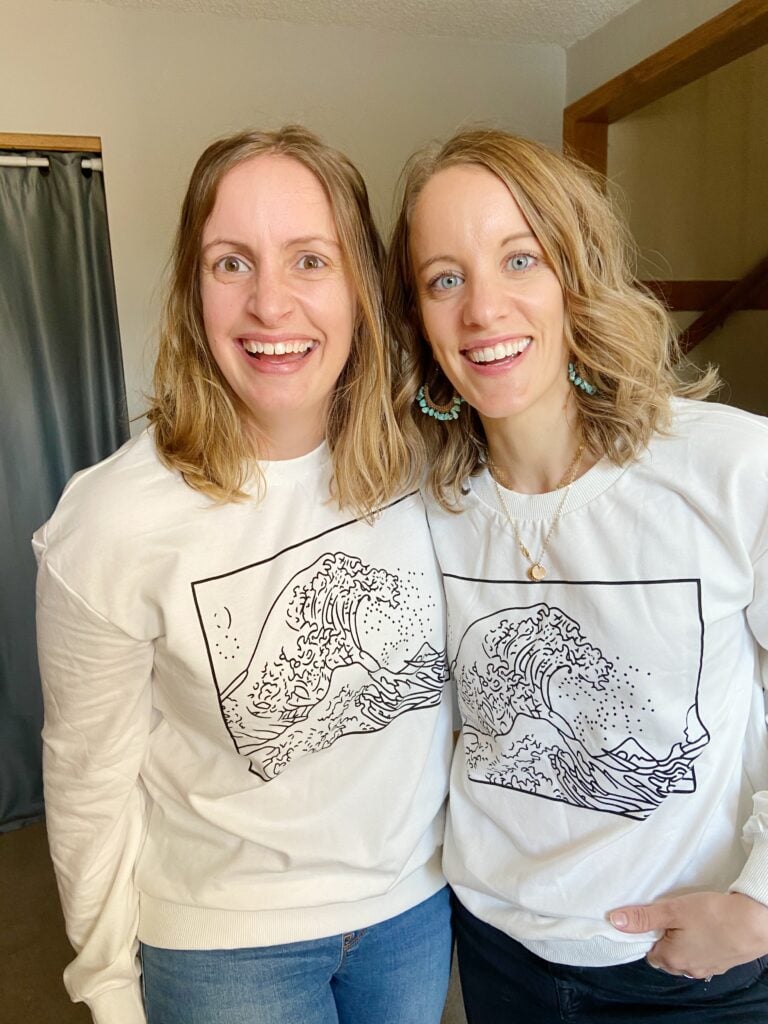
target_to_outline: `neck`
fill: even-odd
[[[559,416],[541,423],[528,416],[525,422],[505,420],[483,420],[491,463],[498,471],[499,482],[510,489],[523,493],[546,493],[556,489],[571,465],[581,442],[581,433],[574,408],[567,401]],[[577,477],[596,461],[585,452],[576,471]]]
[[[316,449],[325,438],[325,424],[319,422],[310,426],[288,420],[279,424],[270,424],[268,429],[252,424],[248,424],[248,433],[258,459],[262,461],[283,461],[301,457]]]

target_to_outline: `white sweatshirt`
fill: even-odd
[[[463,728],[453,767],[444,866],[447,877],[467,909],[549,961],[595,967],[642,957],[654,940],[617,932],[605,920],[610,909],[695,890],[737,890],[768,904],[768,751],[762,686],[768,675],[768,421],[733,408],[676,400],[673,435],[655,438],[641,459],[624,470],[602,460],[574,484],[543,559],[548,577],[534,584],[487,472],[472,480],[461,516],[430,508],[429,519],[447,594],[449,660],[458,685]],[[505,496],[527,550],[537,557],[563,492],[530,496],[507,491]]]
[[[265,500],[215,505],[161,465],[146,431],[106,461],[73,477],[52,518],[33,538],[39,563],[38,632],[46,712],[44,735],[47,822],[68,932],[78,955],[64,975],[72,999],[87,1001],[97,1024],[141,1024],[144,1019],[136,959],[137,939],[169,949],[235,948],[306,940],[362,928],[400,913],[432,895],[444,884],[439,864],[451,739],[442,597],[421,498],[413,494],[392,503],[368,526],[328,501],[331,462],[325,446],[300,459],[264,465],[267,487]]]

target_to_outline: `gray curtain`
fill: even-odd
[[[43,809],[40,757],[41,702],[34,633],[35,565],[29,542],[32,532],[48,518],[68,478],[77,470],[98,461],[116,449],[128,436],[125,394],[102,176],[81,168],[82,153],[47,153],[50,169],[0,167],[0,573],[0,831],[7,831],[42,817]]]

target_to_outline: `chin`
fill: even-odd
[[[469,399],[469,404],[473,407],[480,417],[484,419],[495,420],[500,420],[513,418],[525,412],[529,408],[529,403],[525,402],[495,401],[495,402],[479,400],[476,404]]]

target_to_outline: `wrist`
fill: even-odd
[[[737,910],[740,928],[743,929],[743,937],[756,946],[768,954],[768,906],[752,897],[740,892],[730,892],[728,896],[729,900],[738,905]]]

